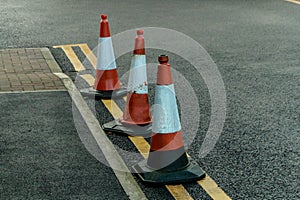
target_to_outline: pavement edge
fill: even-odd
[[[62,73],[62,71],[57,63],[55,59],[52,55],[49,49],[47,48],[42,48],[40,49],[42,53],[42,54],[52,73]]]

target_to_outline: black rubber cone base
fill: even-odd
[[[144,182],[148,184],[155,185],[176,184],[195,181],[199,180],[205,177],[205,172],[201,169],[199,165],[196,161],[190,160],[190,164],[186,167],[175,171],[168,171],[158,170],[152,171],[154,170],[147,166],[147,161],[145,160],[133,166],[133,169],[138,175],[142,180]]]
[[[85,96],[96,99],[111,99],[112,97],[115,98],[119,98],[124,96],[128,93],[127,92],[126,88],[120,88],[119,90],[101,91],[96,90],[92,87],[88,88],[82,89],[80,91],[83,96]]]
[[[152,124],[150,123],[151,124],[141,126],[137,125],[132,125],[121,123],[119,119],[112,121],[102,125],[103,130],[107,132],[111,132],[119,134],[134,136],[137,136],[150,137],[150,136],[152,132]]]

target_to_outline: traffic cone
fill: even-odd
[[[128,135],[140,135],[145,136],[151,134],[151,124],[150,107],[148,97],[147,73],[146,68],[146,60],[144,40],[143,34],[143,30],[137,30],[137,35],[135,39],[135,45],[132,58],[129,78],[127,90],[127,99],[125,108],[123,114],[122,118],[110,122],[103,125],[103,129],[109,132],[124,133]]]
[[[110,32],[109,26],[106,14],[101,15],[100,30],[100,36],[98,46],[96,74],[95,80],[93,88],[89,88],[81,90],[82,94],[93,97],[98,98],[111,99],[109,98],[115,97],[126,96],[126,89],[122,88],[120,82],[118,78],[118,74],[116,66],[114,53]]]
[[[168,56],[164,55],[159,56],[159,61],[157,79],[157,83],[155,95],[155,104],[153,116],[153,121],[151,143],[150,151],[148,159],[141,162],[132,167],[134,170],[144,182],[155,184],[175,184],[197,180],[203,178],[205,174],[200,167],[198,163],[188,158],[184,148],[184,144],[183,142],[181,128],[175,94],[170,67],[168,63]]]

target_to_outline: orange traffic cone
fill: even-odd
[[[111,38],[110,34],[109,23],[108,25],[107,15],[104,14],[100,16],[102,19],[100,23],[100,36],[98,46],[97,64],[96,69],[96,75],[94,84],[93,88],[84,89],[80,91],[85,95],[91,96],[97,98],[108,98],[114,97],[118,97],[126,95],[126,89],[122,88],[120,82],[118,78],[118,74],[116,66],[114,52]]]
[[[199,166],[197,162],[193,161],[187,157],[184,147],[182,136],[181,128],[173,83],[171,73],[170,66],[168,63],[168,56],[162,55],[158,58],[160,63],[158,66],[157,83],[155,95],[155,104],[153,116],[153,121],[151,143],[150,153],[147,161],[145,160],[132,167],[134,171],[139,174],[140,178],[147,183],[158,184],[174,184],[197,180],[202,178],[206,175]]]
[[[142,135],[144,136],[151,133],[151,124],[150,107],[148,97],[147,73],[146,70],[146,61],[144,39],[142,30],[137,30],[137,36],[135,39],[135,46],[131,63],[131,67],[128,84],[127,91],[127,100],[124,112],[123,117],[117,120],[108,123],[103,125],[103,129],[106,131],[120,133],[124,133],[128,135]]]

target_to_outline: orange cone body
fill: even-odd
[[[150,109],[148,97],[147,73],[146,70],[146,61],[144,41],[143,33],[142,29],[137,31],[137,36],[135,39],[135,46],[131,63],[131,68],[130,73],[127,90],[127,100],[123,116],[121,120],[122,123],[129,124],[143,125],[151,123]]]
[[[97,64],[96,69],[96,76],[94,84],[94,89],[98,91],[110,91],[120,89],[121,86],[118,78],[118,74],[116,66],[114,52],[111,39],[109,26],[107,18],[107,15],[104,14],[100,16],[102,19],[100,23],[100,36],[98,46]]]
[[[158,67],[157,82],[155,94],[155,103],[153,115],[152,132],[150,151],[148,159],[141,162],[133,166],[134,171],[137,173],[142,180],[148,183],[161,185],[162,184],[175,184],[197,180],[205,176],[203,170],[199,167],[198,163],[188,158],[184,148],[184,144],[182,136],[181,128],[175,94],[170,67],[168,63],[168,57],[162,54],[159,58],[160,63]]]
[[[167,56],[160,56],[159,59],[160,63],[158,67],[157,82],[155,97],[155,104],[153,116],[154,118],[152,129],[152,133],[150,153],[147,164],[151,167],[155,169],[162,169],[168,167],[168,170],[173,170],[173,166],[176,168],[181,168],[186,166],[189,162],[185,153],[183,140],[182,137],[181,128],[175,94],[170,67]]]
[[[137,35],[135,39],[135,44],[132,58],[131,62],[131,66],[128,84],[127,91],[127,99],[122,118],[106,123],[102,127],[104,131],[135,136],[142,136],[146,137],[150,136],[151,132],[151,121],[150,108],[148,96],[147,72],[146,67],[146,60],[144,39],[142,30],[138,30]]]

